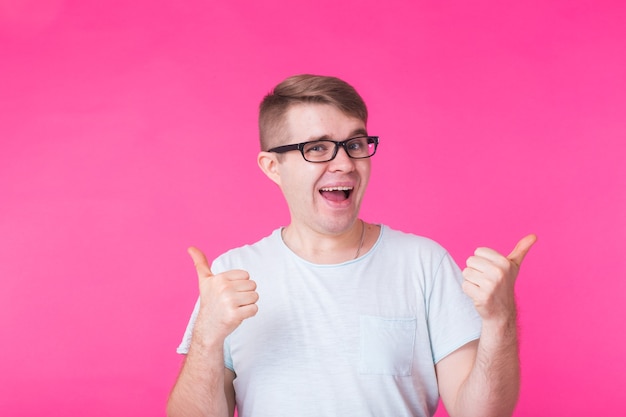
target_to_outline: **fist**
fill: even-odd
[[[536,240],[536,236],[531,234],[521,239],[511,253],[506,257],[489,248],[478,248],[471,257],[467,259],[466,267],[463,271],[464,281],[462,285],[464,292],[472,299],[477,310],[483,320],[507,320],[516,317],[516,308],[514,287],[522,261]]]
[[[193,260],[198,275],[200,299],[200,310],[196,322],[196,326],[203,336],[212,336],[222,340],[239,326],[244,320],[255,315],[258,310],[257,302],[259,297],[256,291],[256,283],[250,279],[249,274],[242,270],[231,270],[213,276],[205,256],[199,249],[192,247],[187,250]]]

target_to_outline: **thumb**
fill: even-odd
[[[205,254],[197,248],[193,247],[189,247],[188,252],[192,259],[197,272],[199,277],[204,277],[213,276],[211,271],[207,260]]]
[[[517,244],[513,250],[507,257],[508,260],[512,262],[519,267],[530,249],[537,240],[537,236],[533,234],[530,234],[521,239]]]

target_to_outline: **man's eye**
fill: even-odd
[[[350,150],[360,150],[364,149],[367,145],[367,139],[365,138],[359,138],[348,143],[348,146]]]
[[[306,151],[309,152],[315,152],[317,153],[321,152],[325,152],[328,150],[328,146],[326,144],[322,143],[318,143],[314,144],[310,144],[310,145],[306,147]]]

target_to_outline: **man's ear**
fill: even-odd
[[[277,158],[278,158],[278,154],[271,152],[262,151],[258,153],[257,162],[260,168],[265,174],[269,178],[279,186],[281,185],[280,178],[279,164]]]

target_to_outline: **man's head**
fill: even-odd
[[[304,74],[289,77],[275,87],[273,91],[266,95],[260,106],[259,127],[261,150],[266,151],[270,148],[284,144],[287,139],[286,124],[286,115],[289,109],[295,105],[302,104],[327,104],[336,108],[346,115],[361,120],[366,126],[368,115],[367,108],[362,98],[351,85],[335,77]]]
[[[357,218],[370,175],[370,156],[376,151],[377,137],[368,137],[366,126],[367,111],[363,101],[354,88],[337,78],[306,75],[302,75],[289,78],[277,86],[272,93],[265,97],[261,106],[260,124],[262,149],[258,156],[258,163],[263,172],[281,188],[290,210],[291,224],[300,230],[311,230],[318,234],[335,235],[352,230]]]

